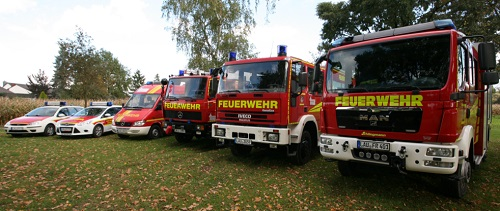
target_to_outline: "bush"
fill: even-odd
[[[39,96],[39,99],[46,99],[44,100],[48,99],[48,98],[47,94],[43,91],[42,91]]]

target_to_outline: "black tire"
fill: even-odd
[[[55,135],[55,126],[52,124],[48,124],[45,128],[43,134],[46,136],[51,136]]]
[[[119,138],[128,138],[129,136],[130,135],[118,134],[117,134]]]
[[[457,172],[453,175],[446,178],[443,178],[442,183],[444,185],[444,189],[449,196],[457,198],[461,198],[466,195],[468,188],[468,184],[470,181],[472,174],[472,168],[467,158],[462,164],[458,166]]]
[[[23,135],[21,134],[11,134],[13,138],[14,137],[21,137]]]
[[[94,129],[93,127],[92,137],[95,138],[101,137],[104,131],[103,126],[99,124],[95,125]]]
[[[237,144],[232,144],[230,148],[233,155],[238,157],[247,156],[251,153],[252,147],[253,146],[249,146]]]
[[[186,143],[191,142],[191,141],[193,137],[193,135],[189,134],[185,134],[175,133],[174,135],[176,140],[180,143]]]
[[[312,142],[312,138],[309,132],[310,131],[303,131],[302,134],[300,143],[296,144],[296,151],[295,156],[290,157],[291,160],[294,164],[299,165],[303,165],[307,163],[311,160],[313,150]]]
[[[162,132],[160,127],[157,125],[152,125],[149,131],[147,136],[149,139],[153,139],[160,138],[162,136]]]
[[[338,164],[338,169],[341,175],[346,177],[355,176],[357,173],[357,167],[356,163],[345,161],[338,161],[337,166]]]

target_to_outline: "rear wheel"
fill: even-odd
[[[161,137],[162,133],[161,128],[157,125],[152,125],[149,131],[148,136],[149,139],[155,139]]]
[[[44,134],[46,136],[53,136],[55,133],[55,126],[53,124],[49,124],[45,127],[43,135]]]
[[[291,157],[293,163],[297,165],[303,165],[307,163],[311,159],[312,155],[312,144],[311,146],[312,139],[310,134],[309,131],[303,131],[300,143],[296,145],[297,149],[296,150],[295,156]]]
[[[191,141],[193,137],[193,135],[187,134],[183,134],[175,133],[175,139],[180,143],[187,143]]]
[[[250,154],[252,149],[252,146],[249,146],[237,144],[232,144],[230,148],[233,155],[236,156],[240,157],[242,156],[246,156]]]
[[[92,137],[97,138],[102,136],[103,132],[103,126],[99,124],[95,126],[92,133]]]

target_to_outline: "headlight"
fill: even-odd
[[[328,138],[321,138],[320,142],[321,144],[332,145],[333,141],[332,139]]]
[[[76,125],[80,126],[86,125],[92,123],[92,120],[86,120],[88,121],[81,122]]]
[[[112,125],[115,126],[115,121],[113,117],[112,121]]]
[[[145,123],[145,121],[143,120],[139,121],[134,122],[134,125],[132,126],[143,126]]]
[[[454,155],[454,149],[448,148],[443,148],[429,147],[431,148],[427,148],[426,155],[429,156],[447,157],[453,157]]]
[[[204,125],[197,125],[196,127],[196,131],[197,130],[203,131],[204,129]]]
[[[279,134],[277,133],[267,133],[267,141],[279,142]]]
[[[29,124],[27,125],[33,126],[40,125],[41,122],[39,121],[34,121],[36,122],[32,122]]]
[[[219,128],[217,128],[216,131],[216,135],[219,136],[225,136],[225,129]]]
[[[3,126],[10,126],[10,121],[9,121]]]

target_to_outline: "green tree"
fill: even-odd
[[[140,70],[136,70],[134,74],[131,78],[130,88],[131,90],[135,90],[142,86],[144,84],[145,80],[145,76],[141,74]]]
[[[50,86],[49,80],[44,71],[40,69],[39,70],[37,74],[33,74],[30,76],[28,76],[28,81],[27,85],[28,89],[35,97],[41,95],[42,91],[44,94],[49,90]]]
[[[251,29],[255,26],[255,21],[253,17],[252,1],[248,0],[164,0],[162,7],[163,17],[170,21],[172,26],[169,27],[176,42],[178,50],[184,51],[189,58],[188,65],[188,69],[194,69],[207,70],[210,68],[221,66],[227,60],[227,56],[230,51],[234,51],[238,52],[240,58],[249,58],[257,56],[253,51],[254,47],[247,39]],[[276,0],[266,0],[268,12],[274,9]],[[259,0],[255,0],[255,9],[259,3]]]
[[[107,93],[108,94],[107,98],[123,98],[127,96],[128,88],[130,84],[130,80],[128,77],[130,71],[120,64],[118,59],[114,57],[112,53],[103,49],[98,52],[99,61],[100,59],[99,66],[99,71],[103,73],[103,78],[106,85]]]
[[[47,94],[43,91],[42,91],[39,96],[39,99],[48,99],[48,98]]]
[[[338,3],[324,2],[317,5],[317,16],[324,21],[321,37],[323,39],[322,43],[318,46],[318,50],[328,50],[332,41],[341,37],[388,29],[393,28],[436,20],[443,19],[452,19],[459,30],[468,35],[484,35],[487,41],[492,41],[500,48],[500,0],[479,0],[475,1],[455,0],[444,0],[440,1],[430,0],[401,0],[397,1],[389,0],[350,0],[352,1]]]

